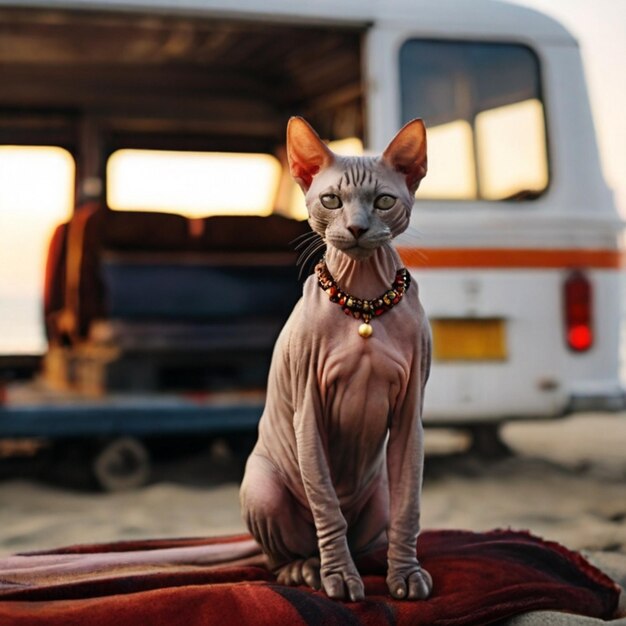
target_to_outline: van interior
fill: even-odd
[[[273,342],[300,293],[294,243],[309,231],[306,221],[295,219],[284,145],[285,126],[290,115],[304,115],[325,139],[364,138],[361,42],[366,24],[348,24],[342,28],[304,23],[297,25],[256,20],[210,19],[180,15],[7,8],[0,10],[0,144],[60,146],[71,153],[76,165],[75,207],[70,220],[57,226],[49,244],[43,300],[48,347],[43,367],[49,385],[94,395],[110,391],[217,390],[264,387]],[[199,206],[193,214],[176,205],[167,210],[149,203],[112,206],[109,160],[123,150],[228,155],[271,155],[280,167],[264,214]],[[223,185],[244,188],[254,182],[236,179]],[[148,175],[141,183],[147,187],[160,181]]]

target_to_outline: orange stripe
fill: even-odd
[[[398,251],[405,264],[411,267],[438,268],[559,268],[582,267],[601,269],[619,269],[626,266],[626,252],[621,250],[583,249],[520,249],[456,248],[452,249],[442,248],[427,248],[421,249],[400,247]]]

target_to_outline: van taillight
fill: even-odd
[[[592,287],[588,278],[580,271],[574,271],[569,275],[564,284],[564,314],[565,334],[567,345],[572,351],[581,352],[589,350],[593,344],[593,314]]]

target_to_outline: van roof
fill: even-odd
[[[207,17],[217,16],[316,23],[340,22],[345,25],[363,26],[369,23],[401,24],[418,35],[447,36],[493,36],[499,38],[511,37],[534,41],[574,44],[576,40],[559,22],[533,9],[497,0],[317,0],[310,2],[295,2],[291,0],[215,0],[19,0],[0,0],[0,7],[61,9],[148,12]]]

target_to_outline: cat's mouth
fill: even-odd
[[[358,245],[348,248],[340,250],[345,254],[356,260],[364,260],[368,258],[374,254],[376,248],[364,248]]]
[[[327,238],[326,243],[347,255],[356,260],[364,260],[370,257],[375,253],[377,249],[387,244],[391,239],[391,237],[382,237],[375,240],[370,239],[362,241],[358,240],[349,241],[344,239]]]

